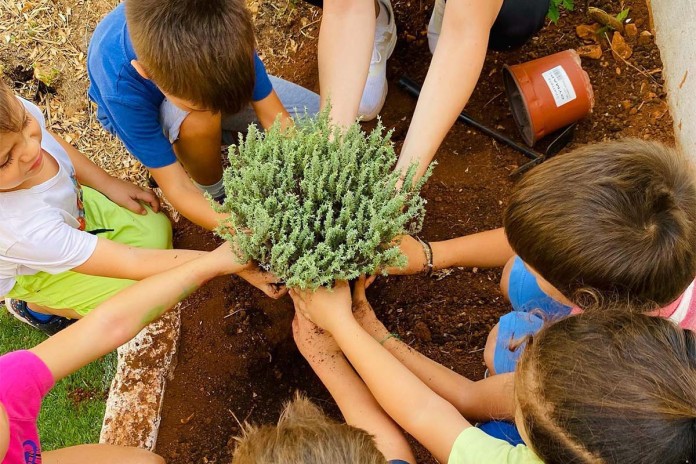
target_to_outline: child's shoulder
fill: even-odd
[[[544,464],[534,453],[531,449],[524,445],[514,446],[502,440],[493,437],[476,427],[468,427],[461,432],[454,443],[449,457],[448,464],[490,463],[491,464]]]

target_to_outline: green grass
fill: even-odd
[[[116,354],[112,353],[101,360],[94,362],[60,382],[55,386],[44,400],[38,423],[43,450],[51,450],[86,443],[97,443],[105,410],[105,402],[109,387],[116,368]],[[2,305],[0,309],[0,354],[19,349],[28,349],[42,342],[46,338],[43,334],[14,319]]]

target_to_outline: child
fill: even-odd
[[[696,276],[696,179],[693,164],[679,153],[660,144],[630,139],[587,146],[545,162],[522,179],[513,192],[504,216],[504,232],[500,229],[432,244],[431,262],[421,256],[429,254],[411,237],[401,244],[412,260],[407,273],[422,265],[424,269],[452,266],[501,266],[506,262],[501,287],[510,300],[515,311],[503,317],[491,334],[484,357],[492,373],[512,372],[524,345],[523,340],[540,329],[544,322],[599,305],[629,306],[636,311],[668,318],[685,328],[696,330],[696,300],[694,280]]]
[[[515,420],[527,445],[514,446],[489,436],[471,425],[451,404],[435,393],[360,326],[352,314],[349,286],[345,282],[336,284],[334,290],[320,289],[315,294],[290,290],[297,309],[331,334],[386,413],[430,451],[439,462],[454,464],[475,463],[659,463],[673,464],[696,460],[696,334],[678,327],[665,319],[630,313],[630,309],[624,308],[566,318],[548,326],[537,335],[522,356],[515,378]]]
[[[203,254],[196,259],[137,283],[110,299],[79,321],[28,351],[17,351],[0,356],[0,458],[3,464],[30,463],[56,464],[63,463],[120,463],[157,464],[165,462],[159,457],[145,450],[106,445],[84,445],[41,453],[36,421],[42,399],[56,382],[91,362],[112,351],[132,338],[143,328],[208,280],[219,275],[236,273],[246,268],[247,264],[238,264],[238,258],[227,243],[213,252]]]
[[[146,166],[168,200],[184,217],[201,226],[211,230],[218,226],[221,216],[213,210],[202,190],[220,202],[224,195],[220,150],[222,131],[243,132],[255,120],[267,129],[279,115],[286,125],[291,120],[286,108],[295,116],[317,113],[320,98],[314,93],[281,79],[269,77],[256,52],[252,20],[243,0],[129,0],[118,5],[96,28],[89,46],[87,64],[91,84],[88,95],[98,105],[97,117],[103,126],[123,142],[127,150]],[[231,135],[224,142],[234,143]]]
[[[171,249],[171,227],[165,214],[153,212],[160,206],[153,193],[108,175],[71,146],[47,131],[41,111],[32,103],[14,96],[6,85],[0,83],[0,294],[12,299],[8,309],[26,322],[51,335],[65,327],[71,319],[80,318],[109,297],[138,280],[199,256],[202,252]],[[277,293],[269,285],[272,278],[248,269],[244,274],[271,294]]]
[[[276,426],[267,425],[260,427],[247,426],[242,437],[237,439],[238,444],[234,452],[232,464],[372,464],[387,464],[385,459],[374,437],[364,430],[347,424],[340,424],[330,419],[315,405],[306,398],[299,397],[286,405]],[[388,464],[408,464],[406,461],[390,460]]]
[[[397,464],[415,464],[415,457],[397,424],[386,414],[363,381],[356,373],[329,333],[318,328],[297,310],[293,324],[294,339],[300,351],[329,391],[339,407],[348,424],[339,424],[329,419],[317,408],[300,398],[286,407],[277,426],[249,427],[239,441],[233,464],[276,463],[305,464],[331,462],[375,462]],[[504,376],[495,376],[479,382],[472,382],[415,351],[387,331],[377,318],[364,296],[365,277],[357,282],[353,310],[354,316],[361,326],[405,366],[431,388],[450,402],[466,417],[472,419],[513,418],[506,412],[514,408],[512,382]],[[366,433],[374,436],[374,443],[366,444],[364,438]],[[502,395],[496,398],[489,394],[489,390],[502,391]],[[380,458],[374,458],[376,449]]]

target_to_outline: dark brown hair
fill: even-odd
[[[530,341],[520,361],[515,380],[519,411],[531,447],[546,464],[590,463],[623,464],[681,464],[696,461],[696,334],[680,328],[666,319],[631,313],[625,310],[572,316],[546,327]]]
[[[0,133],[17,133],[22,131],[24,120],[24,112],[17,112],[18,102],[16,97],[9,87],[0,79]]]
[[[504,215],[504,224],[507,237],[515,252],[553,286],[581,307],[586,308],[595,304],[628,303],[637,311],[646,312],[672,303],[696,277],[696,179],[692,164],[678,152],[661,144],[628,139],[626,140],[589,145],[546,162],[526,175],[516,187]]]
[[[238,112],[251,101],[255,80],[253,53],[255,46],[255,41],[251,16],[243,0],[126,0],[126,15],[129,32],[138,60],[154,83],[164,92],[196,104],[208,110],[231,114]]]
[[[373,437],[366,432],[350,425],[336,422],[328,418],[317,406],[307,399],[298,395],[295,400],[287,404],[276,426],[267,425],[258,427],[247,425],[242,437],[236,438],[237,445],[231,464],[386,464],[386,460],[377,448]]]

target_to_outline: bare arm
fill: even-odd
[[[159,201],[154,193],[130,183],[111,176],[71,145],[55,134],[50,133],[66,151],[75,169],[75,174],[79,182],[100,192],[116,203],[138,214],[146,214],[146,210],[139,202],[148,203],[155,212],[159,212]]]
[[[281,117],[281,126],[286,127],[293,124],[293,120],[283,105],[274,89],[266,98],[256,102],[252,102],[252,106],[262,127],[267,130],[275,121],[277,117]]]
[[[349,126],[357,116],[360,102],[367,78],[371,57],[376,24],[374,0],[325,0],[319,38],[318,53],[321,107],[324,108],[330,98],[331,108],[331,117],[334,123],[343,126]]]
[[[85,274],[108,277],[136,280],[141,280],[145,278],[165,271],[204,255],[208,252],[200,251],[172,249],[165,250],[140,248],[127,245],[103,238],[98,238],[97,245],[89,259],[83,264],[72,269],[73,271]]]
[[[214,211],[209,201],[198,188],[194,185],[183,167],[178,161],[170,165],[160,168],[151,169],[150,172],[165,196],[175,209],[192,222],[208,230],[214,230],[225,216]]]
[[[502,0],[449,0],[446,4],[441,35],[422,89],[396,168],[405,170],[414,162],[419,164],[417,178],[423,174],[449,130],[468,101],[478,80],[485,58],[490,30],[501,8]]]
[[[391,337],[387,329],[377,318],[365,295],[363,278],[355,284],[353,302],[354,316],[363,328],[377,341],[383,341],[383,346],[433,391],[456,407],[463,416],[472,421],[489,421],[493,419],[513,420],[514,415],[514,377],[510,374],[497,375],[478,381],[473,381],[423,355],[395,337]]]
[[[218,275],[238,272],[245,267],[237,263],[236,257],[228,244],[223,244],[220,248],[197,259],[148,278],[129,287],[103,303],[82,319],[35,347],[31,350],[44,361],[57,381],[130,340],[145,326],[159,317],[171,307],[194,291],[208,280]]]
[[[319,289],[313,294],[291,291],[296,306],[317,324],[330,332],[346,356],[382,407],[395,421],[429,450],[439,462],[446,462],[456,439],[463,430],[472,425],[460,415],[455,407],[434,392],[381,345],[357,323],[352,314],[350,296],[348,285],[344,282],[336,285],[333,290]]]
[[[478,267],[483,268],[502,267],[515,254],[508,242],[503,228],[499,228],[452,239],[430,243],[432,251],[433,270],[437,270],[455,267]],[[406,266],[402,268],[388,268],[387,273],[395,275],[409,275],[427,271],[427,259],[421,243],[412,236],[401,236],[399,245],[408,261]]]
[[[379,450],[389,460],[399,459],[412,463],[416,462],[409,445],[400,429],[384,411],[374,398],[367,387],[350,365],[329,333],[318,328],[297,311],[293,323],[293,333],[298,348],[334,399],[348,424],[364,430],[374,436]]]

